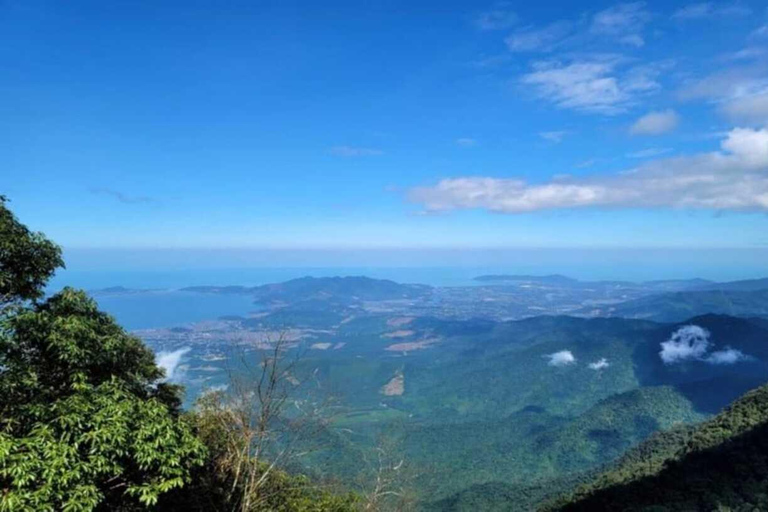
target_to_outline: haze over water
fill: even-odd
[[[68,269],[58,272],[49,289],[73,286],[90,290],[116,286],[137,289],[176,289],[190,286],[219,285],[254,286],[308,276],[318,277],[360,275],[406,283],[419,283],[437,286],[462,286],[476,284],[472,278],[485,274],[561,274],[583,280],[644,280],[701,278],[719,281],[757,278],[768,274],[768,248],[732,249],[697,248],[693,249],[546,249],[429,250],[335,251],[299,250],[283,251],[231,250],[212,251],[194,250],[178,251],[76,250],[67,252]]]

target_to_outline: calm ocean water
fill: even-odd
[[[132,294],[94,294],[101,309],[113,315],[128,330],[178,326],[198,321],[215,319],[225,315],[238,315],[243,316],[258,309],[249,297],[233,295],[205,294],[175,291],[152,291]]]
[[[253,286],[284,281],[305,276],[321,277],[344,276],[365,276],[381,279],[390,279],[398,282],[428,284],[435,286],[460,286],[474,284],[473,277],[500,269],[462,267],[440,268],[418,267],[406,268],[356,267],[285,267],[287,268],[205,269],[151,271],[139,270],[117,271],[98,271],[64,270],[57,274],[52,281],[51,290],[57,290],[64,286],[72,286],[89,290],[93,290],[117,286],[135,289],[177,289],[191,286],[212,285],[232,285]]]

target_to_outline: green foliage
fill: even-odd
[[[12,301],[39,299],[43,294],[43,287],[56,269],[63,266],[60,248],[47,239],[40,233],[34,233],[18,221],[10,210],[5,206],[7,199],[0,195],[0,307],[4,303]]]
[[[680,421],[690,422],[704,418],[693,410],[691,403],[670,387],[653,387],[628,392],[605,399],[575,418],[557,417],[532,407],[499,421],[438,425],[409,429],[405,435],[406,443],[415,463],[430,464],[440,468],[438,494],[449,495],[437,504],[452,510],[472,510],[476,504],[483,503],[483,508],[500,508],[514,506],[514,510],[527,510],[522,504],[540,500],[556,489],[565,492],[564,481],[618,458],[624,451],[642,441],[658,429],[665,429]],[[459,493],[448,494],[452,489],[463,489]],[[495,498],[488,494],[490,488]],[[547,485],[539,484],[546,479]]]
[[[283,444],[254,452],[251,443],[231,443],[240,424],[223,421],[204,408],[181,416],[178,387],[162,383],[152,352],[100,310],[83,292],[67,289],[40,303],[46,281],[61,264],[60,249],[18,222],[0,197],[0,510],[130,510],[150,507],[170,511],[350,511],[364,506],[359,497],[315,484],[305,476],[382,481],[381,473],[364,468],[376,437],[386,433],[402,448],[402,458],[416,474],[422,505],[433,510],[531,510],[544,500],[591,481],[553,505],[568,510],[768,510],[767,390],[749,394],[725,413],[695,429],[679,425],[704,419],[764,375],[766,322],[710,315],[689,320],[710,330],[715,344],[729,344],[754,358],[737,366],[714,366],[698,360],[672,366],[660,362],[659,345],[676,328],[643,320],[540,317],[518,322],[459,321],[419,318],[410,322],[405,340],[434,339],[429,349],[399,354],[386,349],[394,343],[387,315],[366,314],[359,306],[363,300],[414,298],[430,294],[430,288],[355,278],[301,279],[277,286],[224,290],[228,293],[253,293],[256,298],[282,307],[259,319],[238,319],[245,328],[299,326],[315,328],[313,342],[344,343],[344,350],[313,351],[294,370],[311,375],[318,388],[344,399],[333,422],[317,430],[311,440],[295,443],[306,455],[291,464],[271,465]],[[707,310],[752,311],[765,292],[734,293],[702,292],[691,309],[682,294],[666,296],[661,308],[671,312]],[[404,377],[405,394],[385,397],[381,389],[396,372]],[[550,366],[548,354],[571,350],[578,364]],[[287,417],[264,423],[266,431],[295,418]],[[597,371],[587,363],[608,359],[611,365]],[[592,482],[592,472],[606,464],[609,470]],[[297,403],[314,403],[308,393],[295,397]],[[244,467],[253,472],[247,480],[239,472]],[[399,451],[395,467],[402,468]]]
[[[128,334],[109,316],[99,311],[95,302],[83,292],[67,288],[35,307],[23,309],[7,318],[5,323],[11,334],[0,344],[0,361],[4,369],[0,383],[0,391],[6,399],[2,405],[2,422],[7,425],[7,418],[31,415],[35,420],[38,409],[44,412],[49,404],[68,396],[80,386],[87,385],[97,386],[114,378],[119,379],[127,388],[142,398],[157,392],[150,385],[163,376],[162,370],[155,365],[153,353],[137,338]]]
[[[224,511],[273,512],[353,512],[361,502],[356,494],[345,492],[332,492],[336,490],[318,485],[302,474],[293,475],[265,460],[257,459],[242,426],[234,418],[235,411],[228,408],[227,401],[222,392],[212,392],[204,395],[199,399],[195,410],[187,415],[199,438],[205,444],[207,456],[202,466],[194,470],[191,486],[169,494],[160,501],[160,507],[167,511]]]
[[[0,434],[0,482],[6,490],[0,501],[0,510],[91,510],[99,506],[110,509],[129,509],[133,505],[154,505],[162,493],[183,485],[189,481],[189,466],[202,462],[203,447],[194,437],[190,428],[168,412],[168,408],[157,399],[144,400],[131,393],[119,379],[114,378],[97,386],[83,383],[77,385],[77,391],[50,404],[47,410],[37,415],[42,417],[11,434]]]
[[[191,468],[201,464],[206,450],[194,435],[191,427],[178,416],[179,389],[157,382],[164,374],[155,364],[152,352],[137,338],[129,335],[82,292],[66,289],[41,303],[27,303],[43,296],[43,285],[61,263],[59,249],[40,234],[30,233],[5,207],[0,197],[0,292],[3,304],[15,303],[15,307],[0,310],[0,455],[0,511],[82,511],[98,509],[123,510],[153,506],[162,494],[189,483]]]
[[[179,401],[176,393],[163,384],[152,385],[163,373],[155,364],[152,353],[136,338],[127,334],[108,316],[98,310],[94,302],[82,292],[66,289],[43,303],[16,313],[6,320],[10,335],[0,343],[0,392],[5,397],[0,413],[0,483],[6,491],[0,499],[0,510],[90,510],[99,506],[120,507],[157,502],[159,495],[189,482],[189,468],[202,463],[203,446],[176,413]]]
[[[580,475],[567,475],[561,478],[551,479],[527,485],[496,481],[472,486],[447,498],[429,504],[424,508],[430,512],[475,512],[479,511],[490,512],[528,511],[535,510],[537,505],[544,499],[557,496],[570,489],[584,477]]]
[[[679,326],[627,319],[583,319],[564,317],[539,317],[517,322],[458,321],[418,318],[407,325],[414,338],[435,337],[441,339],[433,348],[401,354],[384,350],[393,341],[380,335],[392,330],[384,317],[359,315],[339,328],[344,336],[313,339],[324,342],[346,341],[343,350],[309,350],[302,364],[306,373],[311,373],[321,387],[341,399],[326,446],[304,458],[306,472],[351,481],[361,470],[356,462],[382,431],[400,441],[403,455],[420,475],[413,486],[421,499],[437,510],[530,510],[543,499],[567,491],[596,469],[612,461],[659,430],[675,429],[678,425],[701,421],[765,379],[765,329],[750,320],[713,315],[690,320],[712,332],[712,339],[718,349],[728,344],[756,358],[739,364],[715,366],[699,360],[668,366],[659,357],[660,344]],[[384,396],[380,389],[400,370],[406,378],[403,396]],[[550,366],[547,354],[569,349],[578,362],[565,366]],[[597,371],[587,364],[607,358],[610,366]]]
[[[354,493],[340,491],[334,487],[325,487],[317,484],[304,475],[293,475],[283,470],[272,470],[265,480],[251,510],[269,512],[353,512],[359,509],[361,502],[360,497]],[[207,465],[201,470],[195,470],[192,485],[180,490],[172,492],[160,501],[160,508],[166,512],[193,512],[228,511],[236,509],[237,503],[227,499],[227,484],[230,483],[219,467],[213,464],[213,459],[208,459]],[[260,465],[262,473],[266,471],[269,465],[265,462]]]
[[[749,316],[768,315],[768,285],[763,285],[763,288],[754,290],[717,290],[691,291],[668,293],[639,298],[617,305],[613,311],[613,315],[628,318],[640,318],[663,322],[680,322],[695,316],[711,313],[738,316]]]
[[[576,511],[605,511],[610,510],[671,512],[675,511],[706,510],[754,511],[768,509],[768,396],[768,385],[748,393],[716,417],[694,428],[680,429],[657,435],[628,453],[610,469],[576,491],[549,506],[547,510]]]

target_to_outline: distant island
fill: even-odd
[[[231,286],[202,286],[183,288],[182,291],[237,294],[245,294],[252,295],[257,302],[291,301],[316,299],[359,300],[387,300],[420,298],[430,293],[432,286],[420,284],[402,284],[389,280],[375,279],[363,276],[331,277],[313,277],[307,276],[279,283],[269,284],[253,287]]]

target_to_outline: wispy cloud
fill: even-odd
[[[478,143],[476,139],[472,138],[460,138],[455,140],[455,142],[458,146],[466,148],[476,146]]]
[[[569,132],[562,130],[560,131],[549,131],[539,132],[539,136],[543,139],[552,143],[559,144],[563,139]]]
[[[594,14],[590,30],[594,34],[609,36],[624,44],[637,47],[643,46],[645,42],[641,34],[645,26],[651,20],[651,14],[645,9],[645,1],[619,4]]]
[[[675,129],[679,123],[679,115],[674,111],[670,109],[667,110],[650,112],[636,120],[630,128],[631,135],[658,135],[669,132]]]
[[[761,38],[768,37],[768,24],[764,24],[755,30],[750,34],[751,37],[756,38]]]
[[[510,51],[515,52],[528,52],[551,51],[564,42],[567,37],[573,34],[574,26],[572,22],[561,20],[552,23],[543,27],[537,28],[530,26],[522,28],[504,39]]]
[[[597,162],[598,160],[594,158],[590,159],[588,159],[577,163],[574,167],[581,169],[588,168],[594,166]]]
[[[497,2],[492,9],[482,12],[477,15],[474,20],[474,24],[478,29],[487,31],[507,29],[513,26],[518,22],[519,18],[515,12],[511,8],[511,2]]]
[[[655,160],[617,174],[553,179],[544,183],[530,184],[519,178],[468,177],[443,179],[434,186],[413,188],[407,192],[409,200],[423,206],[426,211],[437,212],[465,209],[484,209],[492,212],[513,214],[555,209],[594,207],[611,208],[656,208],[701,209],[720,211],[768,212],[768,129],[735,128],[721,142],[719,151],[688,156]]]
[[[362,147],[355,147],[343,145],[341,146],[335,146],[329,149],[332,155],[348,158],[353,157],[378,156],[385,154],[382,150]]]
[[[183,372],[179,371],[182,358],[191,351],[190,346],[173,351],[161,351],[156,354],[156,364],[165,371],[165,380],[173,382],[177,382],[181,380],[183,376]]]
[[[604,369],[610,366],[609,362],[606,358],[602,358],[597,361],[588,364],[589,368],[596,371]]]
[[[725,61],[749,61],[764,57],[768,53],[764,47],[758,46],[749,46],[736,51],[724,54],[721,59]]]
[[[710,18],[732,16],[746,16],[752,13],[752,10],[748,7],[738,3],[721,4],[717,4],[713,2],[701,2],[699,3],[693,3],[677,10],[671,15],[672,19],[683,21],[699,20]]]
[[[768,86],[768,67],[763,62],[753,65],[735,66],[717,71],[702,78],[688,82],[679,93],[680,98],[684,100],[709,100],[715,102],[723,102],[764,92]]]
[[[768,122],[768,88],[764,91],[735,98],[721,105],[720,110],[724,115],[733,121],[737,122],[763,126]]]
[[[621,114],[636,106],[649,95],[662,89],[660,76],[675,64],[672,60],[643,63],[637,56],[630,53],[645,45],[645,32],[654,16],[648,9],[644,1],[619,3],[593,14],[585,14],[573,19],[562,19],[538,26],[530,25],[519,28],[504,39],[510,52],[538,54],[538,60],[529,63],[531,69],[519,77],[519,81],[532,89],[541,98],[551,102],[560,108],[607,115]],[[556,55],[542,60],[541,53]]]
[[[495,68],[502,66],[512,61],[512,57],[507,54],[498,54],[496,55],[483,55],[469,63],[470,65],[480,69],[484,69]]]
[[[540,61],[534,64],[534,70],[520,78],[522,83],[532,87],[541,98],[552,102],[559,107],[581,111],[614,115],[624,112],[641,96],[655,92],[661,87],[657,79],[663,68],[660,64],[627,67],[625,60],[617,56],[599,56],[589,59],[566,62],[554,61]]]
[[[639,159],[651,158],[660,156],[672,152],[672,148],[647,148],[647,149],[631,152],[626,155],[628,158]]]
[[[157,203],[156,199],[146,196],[134,196],[123,193],[119,191],[107,188],[92,188],[88,190],[93,194],[110,197],[124,204],[140,204]]]
[[[679,96],[684,100],[705,100],[711,102],[723,116],[734,122],[762,126],[768,122],[768,65],[762,61],[749,65],[735,66],[718,71],[698,80],[690,82],[680,91]]]
[[[752,359],[752,357],[746,355],[738,349],[734,349],[730,347],[727,347],[723,350],[713,352],[704,360],[711,364],[720,365],[735,364],[735,363]]]
[[[607,40],[634,47],[641,47],[645,43],[642,33],[651,16],[650,12],[646,10],[644,2],[621,3],[596,13],[590,17],[583,16],[578,19],[571,20],[563,19],[541,26],[528,25],[517,30],[507,37],[505,41],[509,50],[517,53],[530,52],[551,52],[557,49],[570,48]]]

